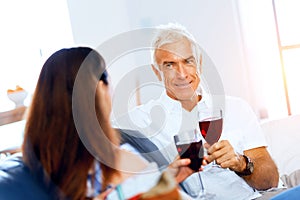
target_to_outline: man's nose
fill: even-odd
[[[186,68],[183,63],[179,63],[178,67],[177,68],[177,75],[182,78],[184,78],[188,75],[187,74]]]

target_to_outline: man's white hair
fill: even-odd
[[[191,44],[191,46],[194,58],[195,58],[199,74],[201,71],[201,65],[200,61],[201,53],[200,48],[196,41],[194,37],[185,27],[180,24],[176,23],[169,23],[165,25],[160,25],[156,27],[156,30],[151,44],[152,50],[152,55],[153,63],[158,69],[158,67],[155,55],[156,50],[162,47],[163,45],[172,43],[180,41],[183,39],[187,39]]]

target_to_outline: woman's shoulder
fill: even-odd
[[[27,169],[24,164],[22,157],[20,154],[18,154],[16,155],[10,156],[0,161],[0,184],[4,182],[5,183],[7,179],[14,179],[15,176],[23,175],[27,174]]]
[[[49,199],[48,195],[42,185],[35,179],[26,166],[23,161],[22,156],[16,155],[7,158],[0,162],[0,199],[13,199],[11,200],[18,199]]]

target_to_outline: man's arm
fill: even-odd
[[[273,187],[277,187],[278,185],[279,176],[277,168],[273,160],[266,149],[266,147],[260,147],[258,148],[252,149],[245,151],[244,150],[244,154],[250,158],[254,164],[254,169],[252,174],[247,176],[243,176],[243,177],[248,184],[254,188],[255,188],[259,190],[265,190]]]
[[[244,154],[250,158],[254,164],[254,169],[251,175],[242,176],[249,185],[256,189],[261,190],[265,190],[273,187],[277,187],[279,178],[278,170],[274,162],[265,147],[256,148],[244,151]],[[206,162],[211,162],[214,160],[223,168],[228,168],[236,172],[243,172],[246,168],[246,161],[243,156],[236,153],[228,140],[223,140],[216,143],[207,149],[209,154],[206,158]]]

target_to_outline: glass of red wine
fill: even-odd
[[[174,139],[178,154],[179,154],[180,158],[188,158],[192,161],[191,162],[189,166],[195,173],[198,173],[199,185],[200,190],[196,197],[194,198],[199,199],[213,199],[215,195],[213,194],[208,193],[205,191],[203,183],[199,170],[202,164],[203,158],[205,154],[205,150],[204,150],[202,137],[201,137],[198,129],[193,129],[195,130],[183,131],[174,136]]]
[[[174,139],[177,150],[180,157],[181,158],[188,158],[192,161],[191,162],[189,166],[193,171],[197,172],[201,166],[202,164],[204,153],[204,149],[202,145],[202,141],[199,137],[198,139],[196,134],[197,134],[196,130],[192,130],[194,131],[190,131],[182,132],[174,136]]]
[[[223,125],[223,114],[221,109],[207,109],[199,112],[199,125],[200,131],[206,142],[210,145],[212,145],[217,142],[220,138],[222,133]],[[213,165],[214,166],[218,166],[214,160]]]

